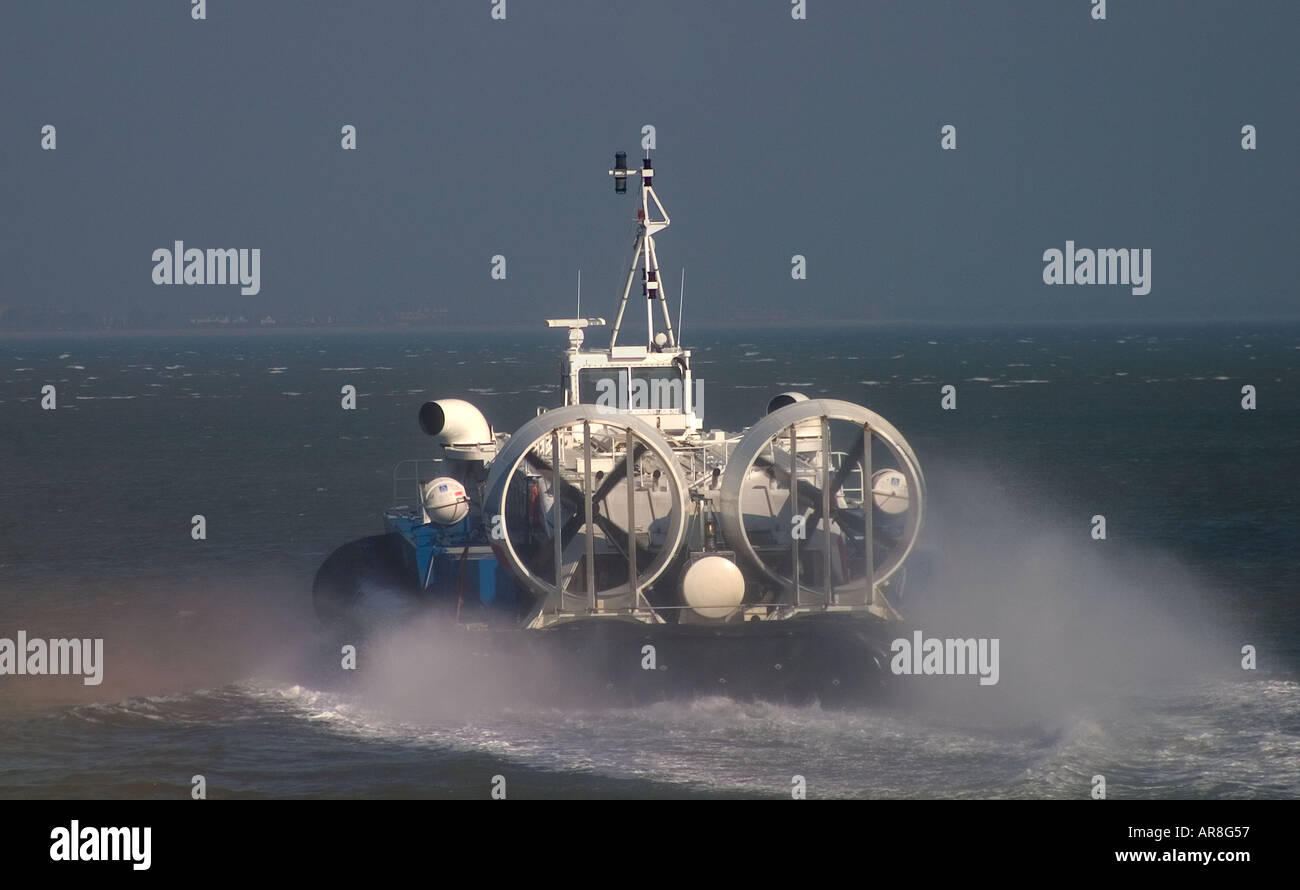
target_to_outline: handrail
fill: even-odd
[[[423,494],[420,487],[422,483],[443,474],[444,460],[440,458],[422,458],[418,459],[405,459],[398,462],[392,472],[392,506],[397,507],[421,506],[423,502]],[[434,469],[432,473],[421,471],[425,466]],[[408,503],[406,498],[410,497],[411,492],[414,496],[414,500]],[[403,495],[403,488],[408,493]]]

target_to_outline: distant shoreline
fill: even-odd
[[[752,321],[741,324],[717,321],[699,321],[686,326],[688,346],[691,331],[801,329],[886,328],[981,329],[1114,327],[1155,328],[1214,327],[1226,328],[1260,324],[1300,324],[1300,315],[1233,319],[1215,318],[1191,319],[1057,319],[938,321],[910,319],[888,320],[842,319],[815,319]],[[256,326],[197,328],[73,330],[0,330],[0,341],[76,339],[260,336],[289,335],[430,334],[493,333],[513,334],[530,333],[544,334],[548,329],[539,322],[532,324],[415,325]]]

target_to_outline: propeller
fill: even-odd
[[[832,518],[843,526],[853,527],[855,531],[862,532],[866,529],[864,518],[847,512],[836,505],[834,499],[841,489],[853,467],[863,457],[866,440],[866,436],[855,436],[855,443],[853,448],[844,459],[830,482]],[[817,489],[817,498],[813,501],[814,505],[809,524],[815,529],[821,522],[823,501],[821,491]],[[805,550],[811,538],[805,536],[801,545]],[[865,490],[866,479],[864,482],[864,512],[867,507],[865,498],[869,495]],[[852,516],[852,521],[846,523],[845,516]],[[816,488],[809,483],[810,487]]]
[[[822,490],[807,479],[797,479],[795,489],[797,493],[796,508],[799,499],[814,504],[813,515],[815,522],[820,520],[822,497]],[[832,498],[831,511],[832,518],[842,525],[860,533],[865,532],[865,520],[863,516],[836,505]],[[860,438],[854,452],[843,463],[832,480],[831,488],[832,496],[840,490],[853,464],[861,458],[863,453],[862,441]],[[754,461],[755,466],[762,467],[776,473],[786,485],[790,485],[791,478],[788,466],[783,466],[780,461],[773,461],[759,454]]]
[[[592,494],[593,523],[603,531],[610,542],[626,557],[626,550],[617,542],[620,537],[629,537],[631,533],[627,530],[621,529],[610,518],[600,511],[609,493],[627,476],[627,460],[620,460]],[[566,550],[575,536],[585,525],[585,501],[581,489],[560,477],[560,496],[562,501],[574,510],[574,514],[565,522],[560,531],[561,551]],[[554,469],[550,463],[531,450],[525,458],[537,472],[546,474],[546,478],[554,478]],[[554,547],[541,548],[541,562],[535,567],[538,573],[547,574],[554,568]],[[633,464],[639,462],[647,450],[647,445],[638,441],[633,450]],[[637,550],[637,564],[647,564],[653,555],[638,545]]]

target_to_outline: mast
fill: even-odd
[[[633,281],[640,269],[647,314],[647,350],[656,348],[655,307],[658,303],[663,324],[661,332],[665,339],[660,348],[673,348],[677,346],[669,313],[661,284],[654,236],[670,224],[669,218],[653,187],[653,167],[648,151],[639,170],[629,170],[626,163],[626,152],[617,152],[615,158],[615,167],[607,172],[614,177],[616,194],[626,193],[628,177],[640,176],[641,205],[637,213],[638,232],[631,265],[611,334],[610,347],[616,346]],[[652,209],[658,212],[658,219],[652,217]]]

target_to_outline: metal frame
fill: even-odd
[[[923,522],[925,491],[924,479],[912,448],[891,424],[865,407],[840,400],[820,399],[796,402],[773,411],[748,430],[729,458],[720,483],[720,515],[727,541],[747,567],[757,571],[774,587],[793,591],[786,601],[788,609],[866,609],[885,617],[897,617],[881,589],[904,562],[914,547]],[[841,602],[832,582],[828,594],[819,604],[805,601],[805,593],[812,595],[825,593],[801,583],[798,541],[792,542],[792,564],[789,578],[773,570],[753,546],[744,527],[743,495],[749,474],[761,456],[770,455],[767,463],[785,473],[785,459],[772,450],[775,441],[788,439],[792,451],[789,459],[792,517],[799,508],[798,480],[801,464],[797,455],[800,424],[817,422],[821,439],[818,448],[823,466],[821,521],[828,530],[831,511],[827,509],[830,467],[828,425],[830,420],[854,423],[863,431],[864,496],[863,503],[866,554],[869,572],[862,577],[866,603],[858,606]],[[869,453],[878,439],[886,446],[908,483],[911,506],[905,520],[902,544],[890,554],[883,565],[877,563],[874,552],[873,497],[870,485],[870,471],[875,459]],[[824,558],[824,568],[832,562]]]
[[[659,302],[664,322],[663,333],[668,337],[664,348],[675,348],[677,344],[660,278],[654,236],[670,225],[670,219],[652,186],[653,176],[652,162],[647,154],[641,170],[609,170],[609,175],[624,178],[635,175],[640,177],[641,205],[638,215],[638,233],[630,269],[611,333],[610,348],[616,346],[632,285],[639,267],[642,273],[643,291],[647,299],[647,349],[654,347],[655,325],[653,315],[653,302]],[[651,213],[651,202],[662,218],[653,220]]]
[[[688,512],[690,500],[685,481],[668,441],[654,428],[638,417],[624,414],[604,416],[594,406],[576,405],[552,410],[527,422],[506,442],[494,461],[485,487],[484,516],[503,515],[511,481],[521,470],[530,452],[540,444],[549,440],[554,459],[549,474],[554,495],[552,529],[556,570],[553,578],[541,578],[529,571],[509,535],[494,543],[517,578],[539,597],[539,606],[527,623],[531,626],[543,626],[568,618],[595,614],[632,616],[652,622],[663,621],[645,599],[645,590],[661,578],[685,544],[689,522]],[[625,440],[631,445],[628,455],[628,495],[637,494],[634,453],[638,443],[646,445],[646,456],[655,456],[664,469],[663,480],[673,497],[662,549],[647,566],[638,566],[636,554],[635,497],[629,497],[629,568],[631,583],[601,591],[591,589],[595,582],[594,569],[589,571],[588,589],[581,594],[571,593],[562,570],[564,513],[560,493],[565,483],[561,467],[564,443],[570,436],[565,430],[581,428],[584,437],[583,460],[587,470],[582,474],[581,485],[586,519],[594,519],[594,482],[589,475],[592,462],[590,428],[599,425],[626,431],[615,434],[614,441]],[[588,526],[587,555],[594,568],[594,539]],[[568,598],[581,596],[582,608],[575,613]]]

